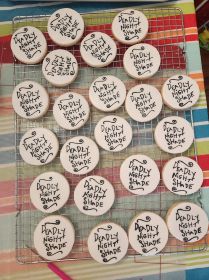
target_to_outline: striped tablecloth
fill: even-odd
[[[15,167],[14,132],[14,118],[13,111],[11,107],[11,96],[13,81],[13,59],[11,54],[8,50],[12,28],[11,21],[14,16],[23,15],[49,14],[61,7],[71,7],[80,12],[88,12],[98,10],[111,9],[133,5],[133,3],[115,4],[81,3],[69,4],[60,2],[43,4],[35,2],[30,4],[19,4],[16,6],[8,1],[0,1],[0,58],[1,62],[0,69],[0,177],[0,225],[1,229],[0,236],[0,280],[13,279],[58,279],[48,268],[46,264],[21,265],[16,263],[15,254],[15,218],[16,214],[15,203],[15,180],[16,176]],[[116,265],[106,267],[89,260],[87,261],[64,262],[58,264],[62,269],[74,279],[146,279],[155,280],[160,279],[199,280],[197,279],[205,280],[209,279],[209,269],[207,269],[209,258],[209,250],[201,252],[191,252],[180,255],[172,255],[150,258],[140,258],[134,261],[131,257]],[[194,7],[193,1],[185,1],[174,2],[155,5],[160,6],[178,7],[183,10],[186,35],[186,43],[189,75],[198,81],[201,91],[201,95],[197,105],[193,108],[193,112],[195,131],[195,136],[197,140],[198,161],[204,171],[203,198],[204,207],[209,215],[209,144],[209,127],[201,64]]]

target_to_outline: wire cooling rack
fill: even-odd
[[[163,117],[177,114],[183,116],[193,124],[191,110],[183,113],[171,111],[167,107],[163,107],[161,114],[154,120],[147,123],[138,123],[129,118],[123,106],[114,113],[128,120],[133,130],[133,139],[128,148],[121,152],[116,153],[106,152],[100,148],[100,161],[96,169],[90,173],[106,177],[114,185],[116,196],[115,203],[108,213],[99,217],[93,217],[81,214],[74,204],[73,197],[74,188],[83,176],[76,176],[64,171],[60,163],[59,154],[53,162],[45,166],[30,166],[21,159],[18,146],[22,135],[31,128],[38,127],[45,127],[50,129],[57,135],[61,148],[65,141],[71,137],[77,135],[87,136],[94,139],[94,128],[99,119],[106,115],[91,106],[91,114],[88,122],[81,129],[74,131],[67,131],[58,126],[52,115],[52,106],[56,97],[65,92],[70,91],[79,92],[88,99],[88,89],[93,80],[101,75],[110,74],[120,78],[125,84],[128,90],[139,82],[128,77],[123,68],[122,63],[123,55],[127,47],[117,42],[118,52],[116,58],[112,64],[107,67],[100,69],[92,68],[86,65],[80,56],[78,45],[66,48],[76,56],[79,66],[79,73],[77,78],[69,87],[61,88],[55,88],[44,79],[41,70],[41,65],[26,65],[19,63],[14,57],[14,85],[26,80],[34,80],[42,84],[49,92],[51,103],[48,113],[41,120],[29,121],[16,116],[16,156],[17,178],[17,205],[16,234],[16,244],[17,260],[21,263],[32,263],[44,261],[34,252],[33,237],[34,228],[45,215],[32,206],[29,195],[30,184],[37,175],[47,171],[57,171],[63,173],[69,181],[71,188],[71,193],[68,203],[57,213],[66,216],[74,223],[76,235],[76,241],[72,251],[65,259],[81,259],[90,258],[87,246],[87,238],[92,228],[102,221],[110,220],[119,224],[127,230],[130,221],[140,210],[150,210],[164,217],[168,209],[174,202],[187,199],[201,205],[201,192],[185,197],[176,195],[167,191],[161,180],[155,192],[145,196],[135,196],[127,191],[120,183],[119,174],[119,168],[124,159],[133,154],[140,153],[147,155],[154,159],[161,171],[164,164],[173,156],[162,151],[156,146],[153,136],[155,126]],[[144,41],[157,47],[160,52],[162,61],[158,73],[145,82],[155,86],[160,90],[164,81],[173,74],[186,74],[186,55],[183,16],[181,10],[174,8],[161,8],[153,9],[139,9],[149,18],[149,34]],[[117,12],[107,12],[102,14],[96,13],[83,15],[86,27],[84,36],[93,31],[101,31],[111,35],[111,22]],[[193,244],[184,244],[169,235],[169,242],[161,254],[167,254],[191,251],[200,251],[206,247],[206,240]],[[13,32],[24,25],[32,25],[45,32],[47,21],[49,16],[44,15],[29,17],[14,17],[13,22]],[[48,37],[46,32],[48,52],[58,48]],[[195,141],[193,145],[187,152],[187,156],[197,156]],[[129,256],[138,256],[131,248],[127,251]]]

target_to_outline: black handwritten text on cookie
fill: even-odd
[[[161,244],[161,239],[159,235],[159,225],[155,224],[155,225],[150,224],[151,220],[151,217],[147,216],[146,215],[145,219],[137,219],[137,221],[135,223],[135,230],[137,233],[137,240],[141,246],[143,254],[144,253],[150,253],[148,252],[155,250],[153,251],[158,252],[158,244]]]
[[[118,147],[120,146],[123,147],[126,140],[126,136],[124,132],[124,128],[123,124],[118,124],[117,122],[117,118],[113,118],[112,121],[103,121],[102,125],[101,126],[101,133],[105,134],[104,135],[105,140],[110,150],[114,150]]]
[[[50,178],[45,178],[39,179],[39,181],[37,183],[37,191],[39,191],[40,201],[41,199],[43,209],[46,210],[47,210],[54,206],[57,206],[57,204],[60,199],[60,191],[58,183],[53,177],[48,177]]]
[[[87,211],[96,212],[104,207],[104,200],[106,197],[107,188],[104,187],[104,180],[96,180],[95,178],[89,177],[85,182],[84,187],[85,191],[82,196],[83,200],[83,209]]]
[[[121,248],[119,244],[119,235],[118,231],[113,232],[112,227],[111,225],[104,226],[100,225],[102,226],[96,230],[98,231],[95,233],[94,234],[94,241],[97,245],[97,249],[100,253],[102,260],[106,263],[114,259],[117,260],[117,254],[121,252]]]
[[[123,33],[125,40],[129,41],[135,38],[138,39],[141,32],[141,28],[139,26],[141,22],[140,21],[140,17],[135,15],[135,12],[133,11],[129,11],[131,12],[121,12],[119,16],[118,21],[120,24],[120,28]]]
[[[164,134],[165,139],[169,150],[173,150],[177,148],[177,147],[181,147],[184,145],[185,141],[185,129],[182,125],[182,127],[178,126],[177,122],[174,118],[171,122],[164,122],[163,128]]]
[[[41,52],[40,48],[42,47],[41,43],[38,38],[34,31],[30,32],[26,26],[23,30],[23,31],[16,33],[14,37],[13,37],[15,45],[18,45],[19,49],[25,54],[28,59],[32,59],[36,54],[41,53]]]
[[[133,64],[138,74],[138,76],[144,75],[146,73],[151,73],[151,70],[153,66],[153,58],[151,55],[150,51],[146,50],[147,49],[143,46],[141,46],[141,47],[133,49],[130,53],[130,58],[132,62],[133,60]]]
[[[130,161],[128,168],[129,185],[129,189],[132,190],[143,190],[147,187],[145,186],[149,187],[150,181],[150,175],[151,169],[146,167],[147,162],[146,160],[140,161],[136,159],[134,159]]]
[[[186,194],[188,193],[188,190],[192,190],[193,186],[194,186],[194,182],[196,174],[196,172],[192,170],[193,164],[193,162],[189,162],[187,163],[181,160],[178,160],[174,162],[172,170],[172,191],[175,192],[182,192]]]
[[[41,112],[40,110],[43,106],[43,102],[40,99],[40,94],[39,90],[34,89],[33,84],[29,84],[28,86],[18,88],[17,95],[18,100],[21,107],[26,115],[27,116],[29,117]]]
[[[191,82],[189,80],[185,81],[181,81],[183,80],[183,76],[179,76],[178,78],[174,79],[169,79],[168,83],[167,84],[168,90],[172,92],[171,93],[174,99],[175,99],[179,106],[183,108],[185,106],[189,103],[192,103],[192,100],[194,96],[193,86]]]
[[[46,163],[50,156],[53,156],[53,151],[52,143],[47,139],[46,138],[44,134],[43,134],[39,136],[36,135],[36,131],[32,131],[31,134],[32,135],[28,137],[23,140],[23,145],[26,151],[28,151],[32,157],[33,158],[34,158],[41,163]]]
[[[176,214],[176,221],[178,221],[178,228],[181,233],[184,242],[188,242],[192,240],[195,241],[199,240],[199,236],[198,235],[202,233],[202,229],[200,225],[200,223],[199,214],[192,214],[192,211],[190,206],[188,204],[185,208],[181,208],[177,209]]]
[[[66,13],[64,16],[61,16],[60,13],[56,13],[55,18],[50,23],[50,27],[55,31],[59,31],[59,32],[61,36],[70,38],[74,40],[76,37],[79,31],[81,30],[79,26],[79,22],[74,18]]]
[[[62,256],[63,252],[63,247],[64,249],[67,245],[66,236],[66,231],[65,227],[60,225],[60,220],[55,220],[55,222],[47,222],[42,225],[42,229],[41,232],[43,240],[43,243],[45,247],[47,254],[47,256],[53,256],[57,254]]]
[[[83,169],[89,170],[89,166],[92,162],[91,158],[92,159],[89,149],[90,151],[90,146],[85,144],[83,139],[81,139],[77,142],[69,142],[66,147],[66,151],[68,155],[68,159],[72,166],[74,172],[78,172]]]
[[[107,61],[108,57],[113,55],[111,46],[107,43],[106,39],[101,35],[100,37],[96,38],[95,34],[93,32],[90,37],[91,38],[86,39],[84,42],[83,46],[86,52],[92,54],[90,55],[99,61],[100,61],[104,63]]]
[[[53,59],[51,59],[48,57],[45,59],[47,63],[45,67],[45,71],[46,71],[48,76],[61,76],[59,77],[71,76],[75,75],[75,66],[76,62],[72,60],[72,58],[60,55],[55,55]]]

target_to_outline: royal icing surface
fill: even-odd
[[[110,115],[103,118],[98,122],[95,128],[94,134],[96,142],[104,149],[108,151],[116,152],[121,151],[127,147],[130,143],[132,139],[132,129],[128,122],[124,119],[120,117],[114,115]]]
[[[47,55],[43,61],[42,67],[42,71],[45,78],[50,83],[55,86],[64,86],[68,85],[73,82],[76,78],[78,73],[78,64],[76,59],[73,55],[73,54],[65,50],[61,49],[56,49],[58,50],[54,50],[47,54]]]
[[[158,215],[154,213],[150,212],[142,212],[133,219],[129,227],[129,231],[128,233],[129,237],[129,241],[133,249],[142,255],[146,256],[150,256],[155,255],[161,251],[162,251],[166,244],[168,240],[168,230],[166,224],[162,218]]]
[[[61,163],[65,170],[73,174],[82,175],[82,174],[86,174],[93,170],[95,168],[99,161],[99,150],[95,142],[89,138],[84,136],[77,136],[68,140],[64,145],[61,150],[60,155],[60,159]]]
[[[116,15],[112,23],[112,32],[115,38],[122,43],[126,44],[131,45],[138,43],[142,40],[144,39],[148,32],[148,21],[145,15],[141,12],[137,10],[131,9],[127,9],[123,11]]]
[[[164,151],[172,154],[176,154],[185,152],[192,144],[194,139],[194,134],[193,129],[188,121],[180,117],[174,116],[170,116],[172,117],[167,117],[161,120],[157,125],[154,134],[155,140],[158,146]]]
[[[196,81],[185,75],[175,75],[168,79],[164,84],[162,90],[162,96],[165,104],[169,106],[171,108],[177,110],[185,110],[193,106],[198,100],[200,94],[200,90],[198,85]]]
[[[33,81],[24,81],[16,86],[13,91],[12,98],[12,104],[15,111],[19,116],[28,119],[36,119],[41,117],[47,112],[49,105],[49,97],[45,89],[39,84]]]
[[[110,64],[115,58],[117,52],[117,48],[115,43],[113,39],[111,37],[104,33],[100,32],[95,32],[88,34],[82,41],[80,47],[80,52],[83,59],[87,64],[93,67],[104,67]]]
[[[33,128],[26,132],[22,137],[20,141],[19,147],[19,151],[22,158],[26,163],[33,165],[44,165],[50,162],[55,158],[57,154],[59,149],[59,145],[58,140],[54,133],[51,131],[45,128]]]
[[[45,38],[42,32],[38,29],[34,27],[30,26],[20,27],[12,36],[11,41],[11,48],[14,56],[21,62],[27,64],[34,64],[38,63],[43,60],[44,56],[46,55],[47,49],[47,43]]]
[[[155,190],[159,183],[160,179],[160,173],[158,168],[155,162],[150,158],[144,155],[135,155],[128,157],[122,164],[120,168],[120,179],[124,187],[129,191],[134,194],[139,195],[145,195]]]
[[[126,97],[126,88],[123,82],[119,79],[113,76],[109,75],[104,75],[106,76],[101,76],[96,79],[91,85],[89,89],[89,96],[90,100],[94,107],[95,107],[99,110],[106,112],[110,112],[115,110],[119,108],[124,102]]]
[[[72,130],[78,129],[84,125],[88,119],[90,111],[88,103],[85,98],[81,95],[73,92],[68,92],[64,94],[63,94],[57,98],[54,104],[53,109],[53,114],[56,121],[59,125],[65,129]]]
[[[43,212],[47,213],[51,213],[56,211],[63,207],[67,201],[69,197],[70,191],[70,187],[67,180],[64,176],[59,173],[55,172],[46,172],[41,174],[37,177],[35,179],[32,183],[30,187],[30,197],[33,204],[37,209]]]
[[[200,167],[197,163],[197,162],[187,157],[181,156],[182,157],[177,157],[172,159],[167,162],[163,168],[162,173],[162,175],[163,181],[165,185],[170,191],[179,195],[189,195],[199,190],[203,182],[203,173]]]
[[[160,55],[158,51],[154,46],[148,44],[140,43],[142,44],[137,44],[132,46],[127,49],[124,55],[123,62],[124,67],[127,73],[133,78],[138,79],[140,80],[149,78],[155,74],[158,70],[159,69],[161,60]]]
[[[39,255],[45,259],[53,261],[54,260],[58,260],[68,256],[68,255],[72,249],[75,239],[75,233],[74,228],[71,222],[66,218],[62,216],[58,215],[52,215],[44,218],[40,221],[36,228],[34,232],[34,245]]]
[[[114,223],[110,222],[105,222],[96,226],[91,232],[88,238],[88,246],[89,252],[94,259],[98,262],[104,264],[113,264],[119,262],[126,255],[128,247],[128,238],[126,233],[124,229],[120,226]]]
[[[140,84],[130,89],[130,90],[127,95],[125,104],[126,110],[132,119],[133,119],[139,122],[146,122],[151,120],[155,118],[160,114],[162,107],[162,100],[161,95],[158,90],[154,87],[150,85],[144,84]]]
[[[83,178],[78,184],[75,189],[74,194],[74,200],[77,206],[82,213],[93,216],[97,216],[102,215],[108,211],[114,203],[115,195],[113,187],[110,182],[106,179],[100,176],[90,176]]]
[[[84,22],[82,17],[80,14],[73,10],[68,8],[64,8],[56,11],[51,15],[48,21],[47,30],[50,37],[57,45],[64,46],[71,46],[77,43],[81,38],[83,34],[84,30]]]
[[[168,229],[173,236],[179,240],[185,242],[194,242],[198,241],[204,237],[207,233],[208,227],[208,219],[207,214],[203,211],[204,210],[195,204],[190,202],[180,202],[175,204],[168,210],[168,212],[167,217],[166,217]]]

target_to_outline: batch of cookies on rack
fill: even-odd
[[[94,74],[97,68],[105,67],[113,62],[115,67],[121,68],[117,60],[117,44],[129,45],[123,56],[123,66],[129,76],[139,81],[139,84],[130,89],[127,94],[125,84],[118,77],[111,75],[98,76],[92,83],[89,89],[89,100],[93,107],[108,114],[96,123],[94,134],[96,142],[85,136],[79,135],[79,129],[88,121],[90,114],[89,103],[80,92],[69,92],[59,95],[53,105],[53,115],[58,125],[67,130],[78,130],[78,135],[67,140],[61,148],[60,159],[63,168],[74,176],[87,174],[97,166],[100,156],[97,144],[104,150],[117,153],[128,147],[132,140],[132,128],[126,120],[112,113],[125,103],[125,108],[130,118],[139,123],[144,123],[155,119],[161,112],[163,103],[173,110],[181,111],[186,110],[195,104],[199,97],[200,91],[196,82],[188,76],[179,74],[171,77],[164,82],[161,93],[154,86],[141,82],[155,75],[160,68],[161,58],[158,49],[149,44],[141,43],[148,33],[149,21],[143,13],[137,10],[128,9],[120,12],[114,18],[109,32],[91,32],[91,26],[87,27],[88,34],[84,36],[84,21],[81,15],[71,9],[64,8],[57,11],[49,17],[47,28],[48,34],[44,34],[37,28],[30,26],[24,26],[15,31],[11,40],[11,49],[17,60],[25,64],[37,64],[42,62],[42,73],[46,80],[55,87],[64,87],[74,82],[79,71],[77,57],[63,48],[74,46],[80,42],[77,51],[81,55],[82,75],[80,83],[88,74],[89,66],[94,68]],[[157,214],[145,210],[132,219],[127,234],[121,226],[109,221],[98,224],[88,235],[88,250],[92,257],[100,263],[111,264],[120,261],[127,253],[129,243],[136,252],[144,256],[157,254],[164,248],[168,240],[168,229],[174,237],[183,242],[196,242],[206,235],[208,227],[208,219],[201,207],[188,201],[175,203],[167,212],[166,222]],[[49,215],[40,221],[34,232],[34,246],[40,256],[45,259],[52,260],[62,259],[68,255],[72,249],[75,241],[75,230],[69,219],[60,215]],[[109,211],[115,200],[114,186],[104,177],[93,175],[80,180],[74,191],[74,201],[79,210],[85,215],[100,216]],[[136,154],[125,159],[120,168],[120,179],[123,186],[134,195],[145,195],[154,191],[160,183],[160,173],[156,162],[146,155]],[[41,211],[49,214],[57,211],[69,200],[70,188],[68,181],[62,174],[50,171],[41,174],[35,178],[30,187],[30,197],[34,206]],[[198,191],[203,183],[203,172],[195,160],[184,156],[173,157],[166,163],[162,171],[162,180],[169,191],[179,195],[189,195]],[[59,143],[55,134],[47,128],[39,127],[28,130],[20,140],[19,151],[23,160],[30,165],[41,166],[54,160],[59,150]],[[182,154],[193,144],[194,134],[190,122],[176,115],[167,117],[159,121],[155,129],[154,136],[156,144],[165,152],[173,154]],[[30,120],[41,118],[48,110],[50,102],[49,95],[43,86],[31,80],[22,82],[15,87],[12,97],[12,101],[15,112],[21,117]],[[61,47],[49,52],[45,36],[49,36],[54,43]]]

